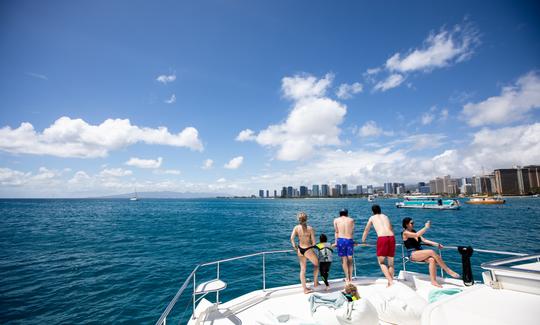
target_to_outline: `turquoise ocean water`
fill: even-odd
[[[314,226],[318,235],[323,232],[333,238],[332,220],[341,208],[348,208],[357,223],[356,236],[359,241],[372,204],[363,199],[316,199],[294,200],[230,199],[162,200],[59,200],[0,200],[0,324],[69,324],[78,323],[153,324],[197,263],[215,260],[267,250],[288,249],[290,232],[296,223],[295,214],[299,211],[308,212],[310,225]],[[413,216],[418,227],[429,218],[433,225],[424,237],[449,245],[471,245],[478,248],[524,252],[540,251],[540,199],[526,198],[511,198],[505,206],[464,206],[460,211],[437,211],[396,209],[392,199],[378,201],[397,229],[401,229],[401,219],[406,216]],[[261,257],[223,264],[220,273],[229,286],[221,295],[222,300],[262,287]],[[291,253],[267,257],[267,287],[296,283],[298,279],[298,266],[295,255]],[[358,275],[381,275],[375,260],[373,248],[357,248],[355,255]],[[184,323],[190,312],[189,295],[185,295],[180,301],[168,323]],[[461,272],[457,251],[443,251],[443,256],[457,272]],[[198,281],[215,277],[216,267],[207,267],[197,274]],[[474,253],[472,260],[474,265],[502,256]],[[330,272],[333,278],[342,277],[340,266],[335,262]],[[480,268],[474,267],[475,279],[480,280]],[[375,242],[373,229],[367,242]],[[424,266],[413,266],[416,270],[427,272]],[[397,258],[397,270],[401,267]]]

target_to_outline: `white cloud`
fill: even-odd
[[[81,184],[89,182],[91,179],[91,178],[86,172],[82,171],[77,171],[74,175],[69,181],[68,179],[68,183],[73,185],[77,184]]]
[[[176,75],[174,74],[170,75],[160,75],[156,78],[156,82],[157,81],[161,83],[166,84],[172,82],[174,82],[176,79]]]
[[[353,95],[359,93],[363,91],[363,85],[357,82],[356,82],[352,84],[341,84],[338,88],[338,89],[336,93],[337,97],[341,99],[349,99],[353,97]]]
[[[432,123],[432,122],[435,118],[435,117],[431,112],[427,112],[423,114],[421,118],[421,122],[423,125],[427,125]]]
[[[180,170],[170,169],[165,170],[157,169],[153,171],[155,172],[153,173],[158,174],[164,175],[162,174],[169,175],[181,175],[181,171]]]
[[[200,168],[205,169],[211,169],[213,165],[214,161],[211,159],[206,159],[203,163],[202,167]]]
[[[31,173],[26,173],[15,170],[13,170],[9,168],[0,168],[0,185],[5,186],[19,186],[24,184],[31,175]]]
[[[443,121],[447,120],[449,113],[448,109],[442,109],[440,112],[440,120]]]
[[[199,138],[197,129],[189,126],[177,134],[171,134],[166,127],[150,128],[132,125],[128,119],[108,119],[99,125],[91,125],[81,119],[72,119],[68,117],[61,117],[41,133],[37,132],[31,123],[24,122],[16,129],[7,126],[0,129],[0,150],[15,153],[19,153],[56,156],[61,157],[89,158],[104,157],[110,152],[139,142],[189,148],[193,150],[203,151],[203,145]]]
[[[406,79],[400,74],[391,74],[384,80],[379,82],[374,86],[373,90],[376,91],[385,91],[399,86]]]
[[[220,183],[225,183],[226,181],[226,179],[224,178],[220,178],[215,182]]]
[[[170,104],[172,104],[176,102],[176,95],[174,94],[172,94],[170,98],[165,100],[165,103]]]
[[[377,126],[376,122],[371,120],[372,121],[367,121],[359,130],[358,132],[359,136],[363,137],[378,136],[382,134],[383,133],[383,129]]]
[[[369,68],[368,70],[367,68],[366,74],[371,75],[373,75],[379,73],[381,70],[381,68]]]
[[[162,163],[163,159],[162,157],[158,157],[156,160],[150,159],[141,159],[136,157],[132,157],[124,164],[131,166],[148,169],[155,169],[160,167]]]
[[[121,168],[107,168],[109,169],[105,169],[100,172],[100,176],[105,177],[118,177],[129,176],[133,174],[131,170],[125,170]]]
[[[0,168],[0,186],[18,187],[21,186],[39,186],[44,189],[47,189],[47,185],[54,186],[59,186],[58,179],[61,175],[61,173],[55,170],[51,170],[44,167],[40,167],[35,175],[30,172],[23,172],[15,170],[8,168]]]
[[[244,158],[243,156],[239,156],[232,159],[226,164],[225,163],[224,168],[231,169],[236,169],[240,167],[242,165]]]
[[[534,109],[540,108],[540,77],[536,71],[531,71],[518,79],[515,85],[503,87],[500,95],[492,97],[478,103],[468,103],[463,107],[462,116],[470,126],[479,126],[493,124],[506,124],[521,120],[527,117],[527,114]]]
[[[472,167],[484,166],[488,169],[510,167],[514,165],[539,164],[540,160],[540,123],[494,129],[484,128],[474,134],[472,143],[468,151],[463,153],[464,158],[463,163]]]
[[[46,75],[40,74],[29,72],[27,72],[26,75],[39,79],[46,80],[48,80],[48,77]]]
[[[242,142],[247,141],[252,141],[256,139],[255,132],[250,129],[245,129],[239,133],[235,140],[238,141]]]
[[[314,76],[306,74],[302,75],[298,75],[291,77],[284,77],[282,80],[282,90],[285,97],[294,100],[298,100],[313,97],[321,97],[325,96],[327,90],[333,81],[334,75],[329,73],[325,75],[325,77],[319,80]]]
[[[375,75],[383,69],[389,74],[385,79],[380,81],[374,86],[373,91],[385,91],[397,87],[402,84],[409,74],[419,71],[424,72],[429,72],[435,69],[449,66],[466,60],[472,56],[476,47],[480,42],[479,31],[470,23],[466,22],[451,29],[442,28],[438,33],[431,32],[421,47],[412,49],[405,53],[395,53],[388,59],[382,67],[368,70],[364,75],[367,81],[371,82],[375,82]],[[413,86],[408,84],[410,88]]]
[[[479,42],[478,32],[469,24],[457,25],[451,30],[441,29],[437,34],[431,33],[425,41],[423,47],[411,50],[405,55],[396,53],[386,61],[385,67],[390,71],[396,71],[401,73],[405,73],[415,71],[430,71],[435,68],[441,68],[468,59],[473,53],[475,47]]]
[[[271,125],[257,134],[248,133],[249,137],[242,137],[252,139],[261,145],[269,147],[278,147],[277,160],[296,160],[303,159],[314,152],[315,148],[342,144],[339,138],[340,130],[339,125],[341,124],[346,113],[346,106],[325,96],[327,90],[330,86],[333,78],[332,74],[327,74],[324,78],[317,80],[314,76],[306,75],[282,78],[282,90],[286,98],[294,99],[293,108],[284,123]]]
[[[437,148],[441,146],[443,142],[447,137],[443,134],[430,134],[426,133],[424,134],[415,134],[407,136],[403,136],[396,140],[390,142],[389,145],[393,147],[399,146],[402,150],[407,151],[420,150],[432,148]]]

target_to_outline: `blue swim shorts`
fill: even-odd
[[[338,238],[337,240],[337,244],[338,256],[342,257],[347,256],[352,256],[353,254],[354,246],[354,242],[352,239],[342,238]]]

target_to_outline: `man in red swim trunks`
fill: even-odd
[[[372,207],[373,214],[369,219],[364,230],[362,238],[362,242],[365,244],[371,225],[373,225],[378,236],[377,243],[377,257],[379,265],[388,282],[388,286],[393,285],[394,269],[395,243],[395,239],[392,225],[389,219],[386,215],[382,214],[380,206],[375,204]],[[385,265],[385,258],[387,263]]]

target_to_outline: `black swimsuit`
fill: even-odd
[[[298,246],[298,251],[299,249],[300,254],[304,256],[306,251],[313,248],[315,246],[310,246],[306,248],[301,248],[303,247]]]

